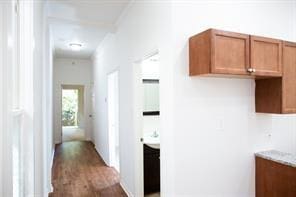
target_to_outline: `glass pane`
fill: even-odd
[[[159,111],[159,84],[157,83],[144,83],[144,112]]]

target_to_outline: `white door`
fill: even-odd
[[[118,88],[119,83],[118,78],[118,71],[109,74],[108,77],[108,99],[107,97],[108,105],[108,118],[109,138],[109,160],[110,164],[109,165],[116,168],[115,169],[119,172],[120,171],[119,158],[119,97],[118,99],[119,93],[119,86]]]

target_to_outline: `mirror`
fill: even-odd
[[[144,95],[144,104],[143,108],[144,110],[143,115],[159,115],[159,80],[157,79],[143,79]]]
[[[159,63],[159,58],[158,54],[155,54],[142,62],[142,71],[143,91],[143,115],[146,116],[155,116],[159,115]]]

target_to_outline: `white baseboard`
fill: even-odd
[[[126,184],[122,181],[120,181],[120,185],[123,189],[127,195],[129,197],[134,197],[134,195],[130,192],[126,186]]]
[[[61,143],[63,142],[57,140],[53,143],[56,145]]]
[[[50,163],[51,169],[50,167],[50,172],[52,172],[52,170],[54,159],[55,151],[55,147],[54,147],[52,152],[51,161],[51,165]],[[48,191],[49,189],[49,193],[53,192],[54,188],[53,190],[52,179],[52,177],[50,177],[50,181]]]

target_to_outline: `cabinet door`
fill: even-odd
[[[155,193],[160,191],[160,150],[151,148],[145,144],[144,145],[144,194],[148,194]]]
[[[211,37],[211,65],[211,72],[215,74],[228,74],[249,75],[247,70],[249,67],[249,35],[237,33],[229,32],[218,30],[213,30]]]
[[[294,43],[284,42],[283,47],[283,112],[286,113],[296,113],[296,43]]]
[[[251,36],[251,67],[256,71],[252,73],[252,75],[259,76],[271,76],[278,77],[282,76],[282,41],[280,40],[274,39],[255,36]]]

